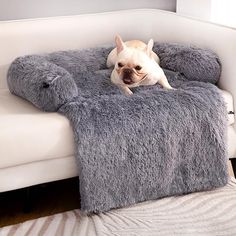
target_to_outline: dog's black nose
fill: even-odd
[[[125,76],[130,77],[133,72],[133,71],[134,70],[127,68],[123,70],[124,77],[127,77]]]
[[[132,69],[127,68],[123,70],[123,82],[126,84],[132,84],[133,83],[132,79],[132,75],[133,71]]]

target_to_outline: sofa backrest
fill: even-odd
[[[29,54],[43,53],[61,50],[85,48],[107,44],[111,44],[114,40],[115,34],[120,33],[125,39],[130,38],[135,38],[146,39],[150,37],[151,33],[151,24],[148,23],[150,19],[144,20],[147,15],[148,17],[148,11],[133,10],[135,11],[122,11],[106,13],[80,15],[76,16],[60,17],[56,17],[41,19],[23,20],[0,22],[0,50],[1,54],[0,59],[0,88],[6,87],[6,73],[10,63],[17,57]]]

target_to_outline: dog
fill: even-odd
[[[134,40],[123,42],[122,38],[118,34],[115,38],[116,49],[115,47],[109,54],[107,60],[107,68],[115,67],[114,68],[111,74],[111,81],[120,88],[127,95],[131,95],[134,93],[129,89],[135,87],[142,85],[154,85],[158,83],[167,89],[172,89],[161,67],[159,66],[160,60],[156,53],[152,52],[153,45],[153,41],[151,38],[147,44],[138,40]]]

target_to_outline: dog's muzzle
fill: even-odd
[[[134,83],[132,79],[133,70],[128,68],[127,68],[123,70],[123,78],[122,79],[125,84],[130,84]]]

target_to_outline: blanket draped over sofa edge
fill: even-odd
[[[66,104],[58,111],[68,117],[74,130],[76,146],[76,154],[79,170],[81,201],[81,207],[84,212],[97,212],[106,211],[112,208],[127,206],[137,202],[198,191],[207,190],[227,184],[225,130],[227,130],[227,122],[224,102],[220,96],[217,88],[213,85],[200,82],[187,82],[173,81],[171,85],[175,87],[176,82],[181,84],[176,90],[168,91],[155,86],[147,88],[137,89],[132,97],[128,97],[118,94],[96,96],[88,98],[78,97],[72,102]],[[89,76],[98,81],[98,76]],[[101,83],[106,79],[101,76]]]

